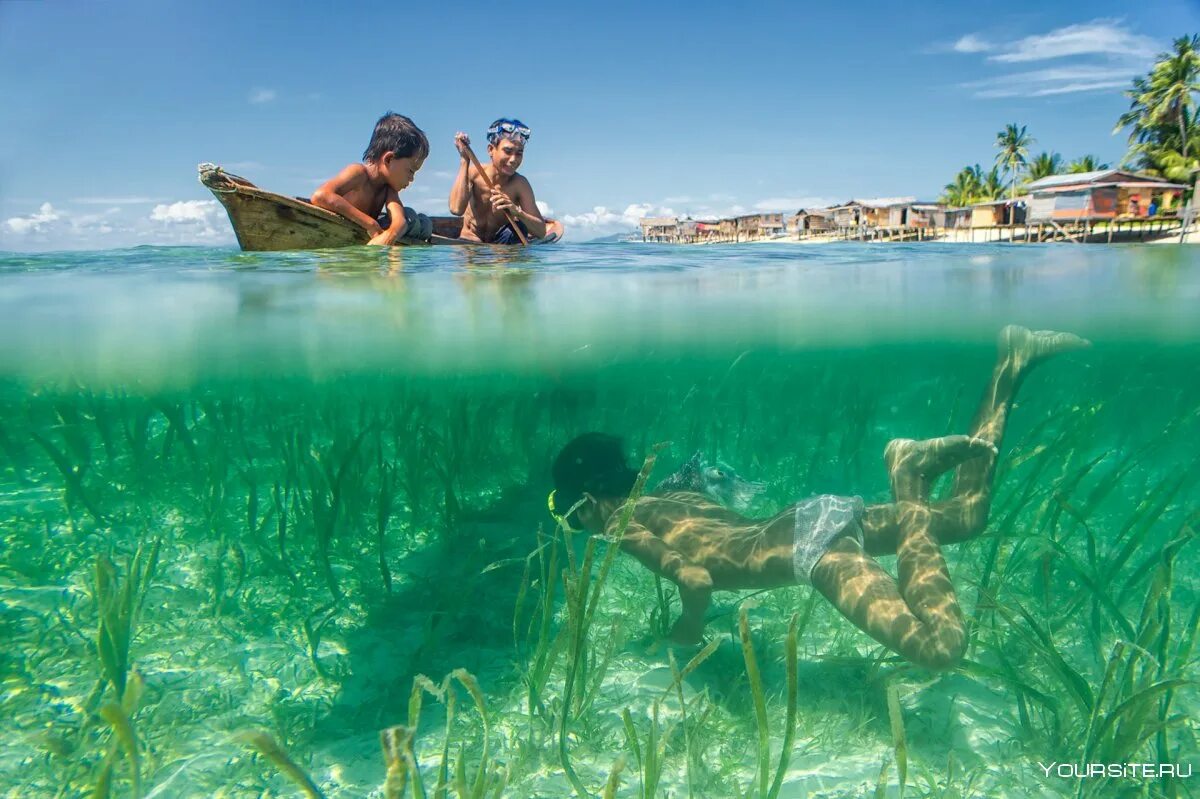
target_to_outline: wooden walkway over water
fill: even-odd
[[[989,226],[949,228],[915,227],[843,227],[831,232],[833,238],[849,241],[898,242],[916,242],[933,241],[1037,243],[1058,242],[1089,243],[1106,243],[1154,240],[1180,235],[1183,222],[1177,218],[1133,219],[1126,220],[1092,219],[1005,224]]]

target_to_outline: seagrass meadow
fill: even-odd
[[[355,250],[271,254],[174,247],[0,258],[0,795],[11,797],[957,797],[1188,797],[1200,795],[1197,641],[1200,614],[1200,255],[1175,247],[920,246],[700,248],[570,245],[518,253]],[[810,494],[832,493],[889,501],[882,451],[889,440],[966,432],[993,365],[996,333],[1005,323],[1073,331],[1094,345],[1040,365],[1022,385],[1002,447],[990,520],[982,535],[944,550],[970,628],[966,658],[945,673],[918,669],[871,640],[809,586],[716,595],[700,647],[671,647],[665,636],[680,607],[676,590],[606,541],[562,529],[547,512],[551,462],[565,441],[589,429],[622,435],[644,491],[699,449],[765,486],[751,514],[765,517]]]

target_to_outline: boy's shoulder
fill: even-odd
[[[518,172],[513,174],[511,178],[506,182],[506,186],[516,190],[532,189],[531,185],[527,178],[522,174]]]
[[[368,177],[368,172],[366,164],[362,162],[352,162],[342,169],[342,174],[348,177],[363,178]]]

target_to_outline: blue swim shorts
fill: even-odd
[[[811,585],[811,571],[838,538],[851,535],[862,545],[864,541],[862,526],[865,507],[861,496],[847,497],[831,495],[819,495],[800,501],[795,508],[793,563],[795,579],[800,584]]]

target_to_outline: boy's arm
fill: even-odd
[[[338,214],[364,227],[373,238],[382,232],[377,221],[345,199],[344,195],[353,189],[357,183],[361,182],[363,175],[363,168],[361,164],[352,164],[314,191],[310,199],[313,204]]]
[[[708,571],[702,566],[686,563],[680,553],[666,545],[663,540],[635,522],[631,521],[621,541],[621,546],[654,572],[674,582],[681,587],[698,591],[712,591],[712,578]]]
[[[682,611],[668,635],[674,643],[688,646],[697,644],[702,639],[706,613],[710,605],[713,585],[710,573],[702,566],[686,563],[680,553],[670,548],[659,538],[635,523],[631,523],[622,540],[622,546],[653,571],[678,584]]]
[[[456,216],[461,216],[465,214],[471,195],[471,181],[469,173],[470,167],[466,160],[460,162],[460,167],[451,189],[449,200],[449,207],[450,213]]]
[[[463,133],[457,133],[455,139],[455,143],[460,153],[460,165],[458,173],[452,185],[449,201],[449,211],[456,216],[461,216],[465,214],[471,195],[471,181],[469,173],[470,167],[467,152],[469,145],[469,137]]]
[[[389,194],[385,206],[389,215],[389,228],[372,237],[368,244],[375,245],[390,245],[403,235],[407,228],[407,222],[404,212],[404,208],[397,193],[389,190]]]

